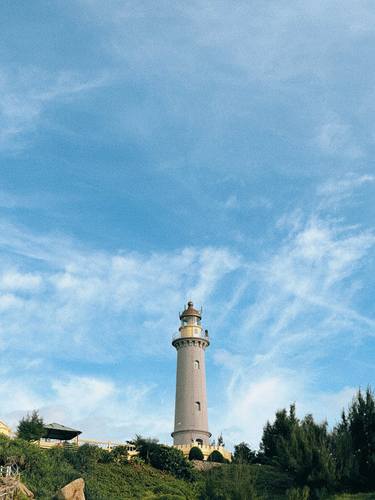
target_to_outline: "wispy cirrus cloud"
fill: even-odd
[[[317,385],[318,368],[331,354],[335,359],[335,370],[341,370],[336,350],[342,346],[350,352],[375,333],[375,320],[357,304],[366,277],[362,270],[375,245],[375,236],[373,231],[332,218],[327,204],[324,212],[320,201],[337,193],[328,182],[317,190],[316,209],[309,213],[303,210],[286,213],[274,229],[282,234],[280,245],[264,251],[255,260],[222,247],[182,248],[175,251],[145,254],[122,251],[113,253],[89,249],[73,239],[57,235],[38,235],[6,221],[2,221],[0,265],[0,345],[4,353],[23,352],[23,360],[16,383],[18,396],[4,413],[11,421],[38,405],[49,420],[63,420],[85,429],[86,435],[120,439],[131,437],[135,432],[153,434],[167,440],[173,414],[173,389],[165,398],[162,414],[152,422],[146,418],[160,393],[157,376],[152,384],[130,380],[124,384],[112,376],[100,377],[87,373],[74,374],[61,370],[58,377],[51,372],[48,384],[40,390],[41,367],[49,372],[47,359],[51,357],[56,361],[77,359],[86,363],[93,359],[97,365],[112,364],[127,358],[132,366],[136,357],[169,359],[172,368],[173,352],[170,347],[171,326],[176,325],[176,313],[188,297],[210,310],[208,319],[213,341],[207,356],[216,363],[215,381],[209,394],[210,415],[214,436],[222,430],[229,445],[244,439],[257,446],[264,422],[278,409],[295,401],[300,412],[314,412],[317,418],[327,418],[331,424],[355,388],[349,383]],[[361,188],[372,181],[372,176],[353,176],[336,186],[339,193]],[[2,365],[3,380],[9,379],[11,366]],[[35,373],[34,382],[24,381],[24,374]],[[71,409],[71,399],[83,401]],[[348,203],[348,197],[340,195],[341,203]],[[116,414],[116,424],[110,419]]]
[[[91,90],[101,86],[108,80],[105,75],[95,78],[85,78],[72,72],[64,71],[49,73],[37,67],[31,67],[15,70],[11,68],[3,67],[0,70],[0,90],[2,97],[0,104],[0,151],[16,151],[25,147],[30,139],[30,134],[34,132],[40,124],[44,113],[52,102],[86,93]]]
[[[363,287],[368,286],[366,273],[362,272],[375,247],[375,235],[373,230],[345,224],[345,220],[332,218],[329,211],[323,211],[320,201],[330,196],[348,204],[348,194],[372,181],[372,176],[357,176],[353,175],[336,184],[335,190],[329,181],[318,190],[316,209],[310,214],[301,211],[284,216],[278,227],[285,234],[280,246],[265,254],[264,259],[253,263],[250,268],[251,281],[243,288],[240,300],[244,311],[231,338],[231,347],[215,352],[216,364],[227,369],[226,402],[227,411],[219,423],[233,443],[244,435],[256,447],[265,421],[273,416],[276,410],[295,401],[300,412],[313,412],[318,419],[327,418],[332,426],[341,409],[349,401],[356,388],[325,381],[326,390],[317,389],[316,380],[322,376],[318,368],[332,356],[334,364],[325,368],[325,376],[333,381],[354,364],[348,359],[341,364],[336,352],[344,347],[345,353],[354,352],[359,345],[374,337],[375,317],[361,310],[359,298]],[[251,304],[246,307],[248,286],[255,287],[255,297]]]

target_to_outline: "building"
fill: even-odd
[[[0,434],[2,434],[8,437],[11,437],[13,433],[12,432],[11,428],[2,421],[0,421]]]
[[[174,446],[182,450],[185,455],[189,455],[190,449],[195,446],[200,447],[206,460],[214,450],[220,451],[224,458],[231,459],[231,454],[221,446],[215,446],[210,444],[211,433],[209,432],[208,421],[205,364],[205,351],[210,344],[208,331],[203,329],[201,323],[201,311],[196,310],[192,302],[188,302],[187,308],[179,315],[181,322],[178,333],[172,338],[172,344],[177,350],[175,417],[174,430],[172,434]]]
[[[81,431],[67,427],[61,424],[55,423],[44,425],[44,436],[39,441],[39,446],[42,448],[49,448],[70,446],[77,447],[86,444],[99,447],[110,451],[118,446],[122,446],[126,448],[128,453],[128,457],[131,458],[138,455],[138,452],[133,443],[128,441],[124,442],[101,441],[89,439],[81,439],[80,437]]]
[[[78,437],[81,433],[81,431],[73,429],[57,423],[52,423],[50,424],[44,425],[44,434],[39,443],[40,447],[45,448],[49,448],[58,446],[69,445],[78,445]]]

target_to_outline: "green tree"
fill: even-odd
[[[336,468],[340,485],[347,489],[354,491],[371,491],[375,489],[375,403],[374,394],[369,386],[364,395],[360,389],[352,401],[347,412],[343,411],[340,422],[335,428],[333,434],[333,445],[336,462]]]
[[[39,415],[38,411],[34,410],[31,415],[27,414],[27,416],[22,418],[19,423],[17,429],[17,437],[29,441],[33,441],[41,439],[44,436],[45,432],[43,420]]]
[[[221,432],[220,435],[218,437],[217,441],[217,445],[220,446],[224,447],[225,445],[224,440]]]
[[[267,462],[277,466],[294,478],[295,485],[299,487],[308,486],[315,495],[325,490],[329,491],[333,490],[336,478],[334,461],[331,448],[331,438],[327,430],[327,423],[318,424],[314,422],[312,415],[307,415],[301,422],[296,416],[294,404],[290,406],[289,414],[285,409],[277,412],[274,424],[267,423],[264,429],[261,445],[261,449]]]
[[[233,462],[237,464],[250,464],[255,463],[256,459],[256,453],[250,449],[249,445],[244,442],[240,443],[234,447]]]
[[[193,447],[192,447],[189,453],[189,460],[204,460],[204,456],[201,449],[199,447],[195,446]]]

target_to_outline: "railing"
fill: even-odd
[[[195,332],[188,336],[181,335],[181,332],[177,332],[173,334],[172,338],[172,342],[177,339],[181,338],[195,338],[209,340],[209,334],[204,331],[200,331],[199,333],[195,333]]]
[[[102,441],[90,439],[76,439],[69,441],[47,440],[41,439],[38,443],[41,448],[51,448],[60,447],[77,448],[85,444],[97,446],[101,448],[106,449],[109,451],[118,446],[124,446],[127,450],[130,457],[138,453],[136,449],[134,444],[128,442],[124,442]]]
[[[136,453],[136,450],[135,445],[128,443],[123,443],[108,441],[101,441],[85,439],[79,439],[78,444],[80,446],[84,444],[94,445],[97,446],[110,450],[118,446],[122,446],[126,447],[127,451],[131,454],[132,452]]]
[[[18,466],[14,464],[15,465],[10,465],[0,466],[0,477],[11,477],[18,476],[19,472]]]
[[[13,500],[16,494],[19,487],[19,471],[17,465],[8,465],[4,466],[0,466],[0,500]]]

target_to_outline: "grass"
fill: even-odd
[[[97,464],[88,472],[83,475],[86,485],[85,491],[87,500],[125,500],[129,499],[166,500],[193,500],[197,498],[196,493],[196,485],[177,479],[171,475],[157,470],[148,465],[140,464]]]

